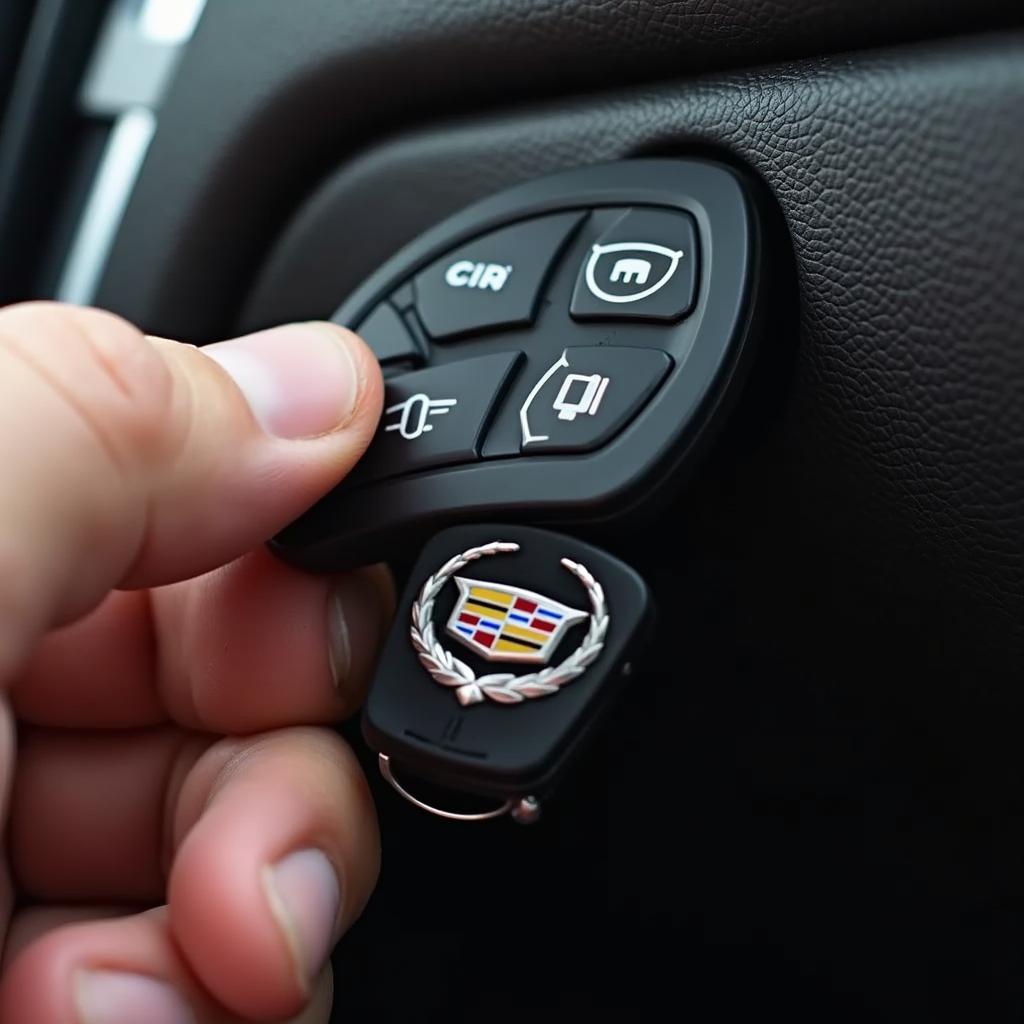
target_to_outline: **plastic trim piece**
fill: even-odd
[[[93,301],[128,203],[156,130],[156,111],[205,6],[207,0],[146,0],[140,5],[137,0],[121,0],[111,10],[81,89],[80,106],[89,115],[115,118],[72,242],[67,252],[55,294],[58,300],[85,305]]]

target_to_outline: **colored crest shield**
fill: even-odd
[[[454,577],[459,590],[459,597],[447,625],[447,632],[477,654],[490,661],[516,662],[546,664],[567,629],[589,616],[587,612],[572,608],[535,592],[504,584]]]

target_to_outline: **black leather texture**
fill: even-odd
[[[271,0],[214,4],[177,81],[102,287],[101,301],[157,332],[204,341],[236,328],[328,314],[367,273],[416,233],[476,197],[547,171],[626,156],[708,153],[753,167],[775,196],[788,237],[770,255],[793,273],[730,433],[654,529],[614,538],[616,551],[645,573],[660,604],[663,628],[614,727],[537,830],[460,829],[416,815],[379,790],[386,858],[381,890],[336,959],[337,1020],[539,1020],[640,1011],[691,1020],[935,1021],[1019,1022],[1024,1014],[1024,770],[1018,752],[1024,705],[1024,202],[1024,35],[1010,33],[835,56],[854,48],[1019,20],[1019,6],[916,2],[673,3],[513,2],[303,3],[320,21]],[[741,72],[727,67],[809,57]]]
[[[542,836],[454,834],[413,819],[381,792],[384,833],[402,840],[368,921],[339,961],[340,983],[358,1009],[469,1017],[506,997],[489,967],[545,938],[563,953],[529,969],[536,990],[507,997],[517,1010],[560,1003],[576,1010],[652,1008],[666,1001],[699,1020],[744,1020],[766,1002],[796,1020],[1019,1021],[1024,1002],[1020,723],[1024,710],[1024,342],[1024,134],[1024,36],[1003,36],[777,66],[454,120],[376,145],[328,178],[286,229],[253,287],[239,326],[250,328],[293,317],[325,315],[370,269],[420,230],[478,196],[552,169],[632,155],[709,152],[753,166],[776,196],[789,236],[771,258],[795,263],[799,302],[775,321],[731,437],[709,459],[704,473],[642,536],[612,540],[653,582],[664,623],[635,697]],[[410,992],[381,994],[388,965],[416,982]],[[442,922],[431,880],[446,887]]]
[[[828,572],[836,603],[810,600],[821,611],[853,606],[856,618],[824,623],[829,633],[856,624],[871,631],[870,649],[913,652],[914,673],[964,671],[987,693],[1018,676],[1024,661],[1024,383],[1024,270],[1019,254],[1024,243],[1024,135],[1017,130],[1024,103],[1024,38],[1002,39],[816,62],[548,107],[540,111],[456,122],[375,148],[331,177],[298,214],[254,285],[240,326],[252,328],[297,317],[327,316],[362,277],[416,233],[468,202],[513,182],[563,167],[646,153],[684,153],[708,147],[744,161],[763,176],[782,208],[795,253],[800,297],[799,354],[775,448],[758,462],[759,514],[776,507],[799,532],[774,548],[797,564]],[[1006,696],[1024,701],[1014,685]]]
[[[97,300],[156,330],[197,341],[221,334],[270,239],[316,179],[369,142],[404,127],[465,112],[489,111],[530,100],[799,57],[813,56],[1022,22],[1017,0],[294,0],[285,7],[279,0],[211,0],[160,113],[160,128],[130,204]]]

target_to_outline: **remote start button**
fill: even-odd
[[[590,249],[583,258],[570,306],[570,314],[576,320],[623,320],[671,323],[680,319],[692,309],[695,300],[697,273],[697,244],[694,223],[689,214],[653,208],[636,208],[625,213]]]
[[[581,212],[570,212],[525,221],[480,237],[451,252],[418,275],[415,280],[418,313],[428,333],[435,339],[447,339],[485,330],[531,324],[534,320],[542,289],[555,260],[585,215]]]

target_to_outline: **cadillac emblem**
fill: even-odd
[[[488,699],[506,705],[557,693],[560,688],[582,674],[598,657],[604,646],[609,620],[603,588],[582,564],[563,557],[560,564],[580,582],[590,602],[590,612],[572,608],[536,592],[517,587],[458,575],[467,565],[489,556],[519,551],[519,544],[496,541],[457,554],[425,581],[412,608],[410,639],[422,665],[438,684],[453,688],[460,703],[467,706]],[[488,661],[548,666],[521,676],[501,671],[481,676],[437,641],[433,619],[435,600],[446,583],[453,579],[460,593],[446,626],[449,636]],[[566,630],[586,619],[589,626],[579,646],[560,665],[547,665]]]

